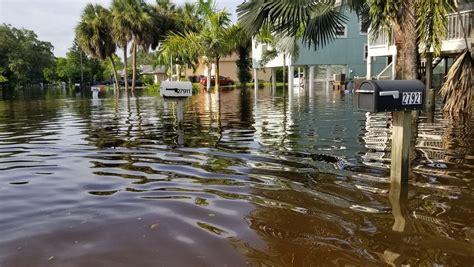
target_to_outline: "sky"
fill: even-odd
[[[80,19],[82,11],[86,4],[91,2],[100,4],[104,6],[110,6],[111,0],[0,0],[0,24],[6,23],[18,28],[23,28],[32,30],[38,35],[38,39],[52,43],[54,47],[54,54],[59,57],[63,57],[71,46],[74,38],[74,28]],[[233,14],[233,20],[236,21],[235,10],[237,5],[244,1],[236,0],[216,0],[218,7],[223,8]],[[174,0],[177,4],[185,2],[187,0]],[[153,3],[155,0],[146,0]],[[186,2],[195,2],[189,0]]]

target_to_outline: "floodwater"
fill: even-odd
[[[474,262],[474,120],[468,119],[445,120],[439,111],[431,114],[421,113],[418,118],[412,152],[412,169],[408,186],[398,188],[389,184],[390,114],[371,114],[355,111],[350,94],[342,94],[318,86],[313,94],[300,89],[290,96],[281,88],[274,92],[269,88],[255,90],[225,89],[219,94],[198,94],[184,102],[164,101],[155,92],[139,91],[131,97],[107,95],[94,100],[91,96],[52,90],[5,94],[0,99],[0,266],[359,266],[472,266]]]

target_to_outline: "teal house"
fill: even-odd
[[[300,43],[298,55],[295,57],[281,53],[275,58],[264,65],[261,64],[261,60],[266,51],[273,49],[266,44],[259,43],[254,41],[252,46],[253,64],[254,70],[259,69],[271,69],[274,75],[276,68],[287,67],[292,78],[296,70],[305,73],[309,72],[309,75],[303,75],[309,77],[305,82],[329,81],[333,79],[333,74],[345,74],[347,81],[356,77],[367,77],[368,39],[368,29],[363,27],[359,21],[356,13],[347,11],[346,16],[347,20],[337,31],[337,37],[323,47],[314,48],[314,47],[309,48]],[[386,58],[373,58],[371,67],[373,72],[377,73],[381,71],[386,67],[388,62]],[[290,84],[293,79],[288,79]],[[257,76],[255,70],[253,75]]]

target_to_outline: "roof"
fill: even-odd
[[[156,74],[166,74],[166,66],[164,66],[162,65],[153,67],[152,65],[140,65],[138,68],[138,69],[141,74],[149,74],[147,75]],[[122,76],[124,75],[124,71],[123,70],[119,70],[117,71],[118,75]]]

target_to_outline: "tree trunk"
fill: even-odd
[[[135,39],[132,44],[132,91],[136,90],[135,89],[136,77],[136,68],[137,70],[136,61],[136,55],[137,47]]]
[[[220,60],[218,55],[215,60],[216,64],[215,69],[215,89],[218,90],[219,90],[219,60]]]
[[[110,59],[112,65],[114,78],[114,92],[121,89],[120,88],[119,83],[118,76],[115,64],[113,57],[113,54],[112,56],[111,54]]]
[[[124,50],[124,78],[125,90],[128,91],[128,72],[127,67],[128,69],[127,58],[127,44],[125,44],[123,48]]]
[[[286,55],[287,54],[283,53],[283,88],[287,87],[286,86]]]
[[[416,1],[410,0],[403,0],[401,16],[399,18],[394,24],[394,31],[395,43],[397,50],[397,57],[395,68],[396,72],[395,75],[395,79],[401,79],[412,80],[417,79],[418,61],[418,50],[416,28]]]

